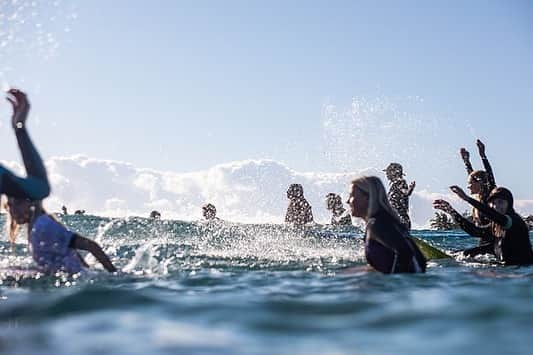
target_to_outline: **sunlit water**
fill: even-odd
[[[173,221],[155,221],[139,218],[113,220],[88,216],[71,216],[63,219],[69,227],[100,242],[121,271],[118,275],[108,275],[88,257],[95,270],[75,277],[66,275],[44,276],[31,271],[32,264],[21,234],[19,242],[11,252],[5,237],[0,245],[2,282],[0,289],[0,352],[24,354],[35,353],[64,354],[125,353],[222,353],[227,354],[274,353],[395,354],[399,353],[436,354],[464,353],[479,354],[530,354],[533,343],[533,267],[501,267],[484,258],[477,260],[446,260],[430,263],[426,275],[383,275],[365,269],[361,235],[353,230],[334,230],[317,227],[302,231],[272,225],[204,224]],[[441,233],[420,231],[416,235],[445,250],[451,251],[475,244],[475,240],[458,233]]]

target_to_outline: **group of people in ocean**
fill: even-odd
[[[7,94],[7,99],[14,108],[11,121],[28,177],[19,177],[0,164],[0,194],[7,196],[6,208],[9,213],[9,239],[14,244],[19,226],[26,225],[31,254],[38,268],[46,273],[64,272],[76,273],[88,267],[78,250],[89,251],[110,273],[117,270],[109,258],[97,243],[68,229],[42,207],[42,201],[52,192],[44,164],[27,131],[26,122],[30,107],[26,94],[16,89],[10,89]],[[374,269],[383,273],[425,273],[427,261],[410,234],[409,199],[415,188],[415,181],[407,185],[401,164],[392,163],[384,170],[390,185],[388,194],[380,178],[373,176],[357,178],[351,182],[348,200],[349,211],[345,209],[340,195],[333,193],[326,194],[326,208],[332,212],[331,225],[351,225],[353,217],[362,219],[366,224],[364,240],[366,260]],[[462,251],[465,255],[471,257],[482,254],[492,254],[505,265],[525,265],[533,263],[533,253],[526,224],[513,208],[513,196],[510,190],[496,185],[493,172],[486,156],[484,144],[478,140],[477,144],[485,169],[473,171],[468,151],[463,148],[460,152],[465,164],[468,175],[468,187],[472,196],[468,196],[458,185],[450,187],[454,193],[473,207],[473,220],[468,220],[455,210],[449,202],[441,199],[434,202],[434,207],[451,215],[466,233],[479,239],[479,246]],[[284,222],[293,225],[304,225],[313,222],[312,207],[305,198],[302,184],[291,184],[287,190],[288,206]],[[218,220],[215,205],[208,203],[202,207],[203,218],[208,221]],[[161,217],[160,212],[152,211],[151,217],[157,219]]]

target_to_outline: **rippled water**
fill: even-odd
[[[95,270],[76,277],[63,275],[43,276],[31,271],[31,262],[21,235],[19,244],[11,251],[5,237],[0,244],[0,275],[0,353],[92,354],[97,353],[121,354],[174,353],[214,353],[235,354],[264,353],[396,354],[400,353],[435,354],[465,353],[480,354],[530,354],[533,343],[533,267],[502,267],[485,258],[474,260],[443,260],[430,263],[427,275],[385,275],[366,270],[360,234],[353,230],[334,230],[317,227],[302,231],[274,225],[203,224],[172,221],[154,221],[140,218],[110,219],[87,216],[69,216],[63,220],[69,227],[100,242],[122,273],[110,276],[95,264]],[[458,233],[439,233],[420,230],[416,235],[445,250],[452,251],[475,244],[475,240]]]

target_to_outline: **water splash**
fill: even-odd
[[[17,65],[17,60],[28,59],[35,63],[41,61],[46,61],[56,56],[63,45],[72,27],[73,22],[77,19],[76,3],[71,1],[57,0],[5,0],[0,2],[0,85],[4,91],[9,85],[8,76],[13,80],[14,72]],[[23,79],[17,77],[17,83]]]
[[[423,98],[415,96],[403,98],[396,98],[378,97],[371,99],[360,97],[354,97],[349,105],[341,106],[331,103],[324,104],[322,110],[322,125],[325,154],[329,160],[343,171],[350,171],[372,167],[384,168],[391,161],[405,162],[407,166],[422,163],[426,166],[431,163],[426,154],[428,145],[432,147],[431,152],[433,161],[439,155],[444,156],[448,155],[442,148],[431,146],[432,142],[439,138],[443,122],[436,115],[426,112]]]

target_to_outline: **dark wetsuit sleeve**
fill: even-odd
[[[474,224],[460,214],[456,210],[452,214],[453,218],[466,233],[474,237],[483,238],[487,238],[491,236],[491,232],[490,227],[479,227]]]
[[[509,222],[509,217],[506,215],[500,213],[495,210],[487,205],[480,202],[472,198],[467,197],[466,201],[485,215],[485,217],[498,224],[505,227]]]
[[[19,146],[27,173],[27,178],[18,177],[0,165],[0,192],[12,197],[23,198],[28,198],[32,200],[41,200],[48,196],[50,192],[50,187],[45,167],[41,158],[30,138],[28,133],[25,128],[15,129],[16,138]]]
[[[394,230],[391,225],[386,225],[375,223],[375,220],[370,220],[367,226],[367,231],[366,238],[372,239],[378,242],[393,251],[397,254],[402,255],[411,255],[411,251],[406,242],[405,244],[404,238],[398,238],[398,232]]]
[[[464,162],[467,173],[467,175],[470,175],[474,170],[471,163],[469,159],[463,159],[463,163]]]
[[[487,176],[489,187],[489,192],[496,187],[496,185],[493,171],[489,161],[488,161],[487,157],[482,157],[482,161],[484,166],[484,168],[487,174]]]

